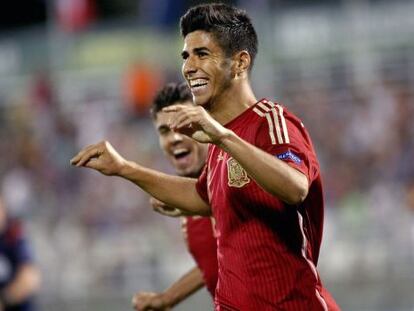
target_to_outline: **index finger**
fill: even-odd
[[[165,107],[161,110],[164,112],[176,112],[181,110],[187,107],[188,107],[188,105],[178,104],[174,105],[173,105]]]
[[[85,165],[91,158],[98,157],[100,154],[101,153],[98,148],[87,148],[83,150],[82,150],[74,157],[70,160],[70,164],[73,165],[74,165],[79,167]]]

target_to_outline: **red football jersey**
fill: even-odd
[[[295,206],[287,204],[265,191],[251,179],[237,161],[215,145],[210,145],[207,164],[197,183],[197,189],[201,197],[211,205],[216,224],[216,235],[218,243],[218,251],[219,279],[215,295],[216,310],[283,310],[302,311],[339,310],[333,299],[323,287],[316,269],[323,230],[323,214],[324,206],[319,164],[309,136],[301,121],[282,106],[263,99],[224,126],[246,141],[284,161],[307,176],[310,187],[307,197],[303,203]]]
[[[214,297],[218,276],[217,249],[217,242],[214,233],[214,225],[211,217],[190,216],[190,217],[182,217],[182,227],[183,233],[186,239],[189,251],[193,257],[197,265],[201,270],[207,288],[211,295]]]

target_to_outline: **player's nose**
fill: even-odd
[[[185,61],[183,64],[182,69],[183,74],[186,79],[190,79],[193,73],[194,74],[197,70],[197,64],[194,58],[194,57],[189,56]]]
[[[183,135],[177,132],[171,131],[171,132],[168,138],[170,144],[175,145],[183,141]]]

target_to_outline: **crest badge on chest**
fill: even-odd
[[[229,186],[232,187],[240,188],[249,183],[250,182],[250,178],[248,176],[246,172],[238,162],[234,159],[230,157],[227,161],[228,183]]]

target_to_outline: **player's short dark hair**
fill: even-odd
[[[183,103],[181,102],[192,101],[192,95],[186,83],[185,82],[181,83],[176,83],[172,82],[167,84],[161,89],[157,93],[153,101],[151,109],[151,116],[156,120],[156,114],[165,107],[172,105],[178,102]]]
[[[190,33],[199,30],[205,31],[212,34],[228,57],[239,51],[245,50],[250,54],[251,60],[250,70],[252,68],[258,49],[258,40],[257,35],[250,18],[245,11],[222,3],[213,3],[211,4],[204,4],[192,7],[181,17],[180,22],[181,35],[185,38]]]

